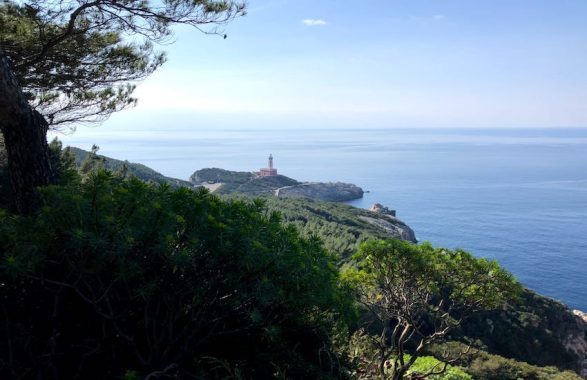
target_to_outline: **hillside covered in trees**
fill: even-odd
[[[5,210],[1,213],[2,269],[5,314],[0,329],[3,338],[13,348],[0,351],[0,371],[10,378],[28,372],[50,376],[73,377],[96,372],[108,377],[127,376],[140,378],[158,372],[189,378],[192,370],[210,377],[241,376],[257,378],[274,377],[276,370],[288,378],[324,378],[331,377],[368,378],[378,376],[378,347],[370,337],[380,333],[380,326],[364,303],[356,303],[358,286],[368,279],[348,274],[363,260],[355,254],[364,250],[362,243],[388,240],[389,233],[358,218],[370,212],[342,204],[297,198],[258,198],[229,195],[219,198],[203,189],[175,188],[167,183],[143,182],[125,170],[110,172],[87,162],[96,159],[90,152],[76,167],[71,153],[52,143],[53,155],[61,161],[63,184],[43,191],[43,206],[39,214],[21,218]],[[436,378],[459,379],[580,378],[563,369],[579,370],[580,353],[572,351],[569,336],[580,340],[586,331],[564,305],[524,290],[516,291],[486,310],[475,311],[463,323],[453,324],[443,339],[431,341],[401,376],[438,371],[450,363]],[[454,269],[465,274],[477,260],[457,252],[447,264],[465,260]],[[416,342],[405,341],[408,356]],[[445,284],[449,289],[464,283],[464,279],[452,285]],[[505,277],[504,286],[517,286]],[[424,254],[443,255],[441,249]],[[420,308],[421,318],[431,312]],[[386,363],[395,357],[392,349]],[[502,287],[503,296],[511,292]]]
[[[197,0],[104,0],[6,1],[0,3],[0,354],[0,378],[13,379],[419,379],[578,379],[587,350],[585,324],[563,305],[530,292],[496,262],[461,251],[416,243],[413,231],[394,216],[306,198],[277,198],[270,195],[281,188],[301,185],[292,179],[271,177],[260,182],[239,174],[229,182],[237,191],[214,194],[189,182],[168,178],[144,166],[105,158],[94,149],[87,154],[46,140],[49,129],[96,123],[136,103],[133,93],[136,82],[149,76],[166,61],[153,44],[169,42],[173,26],[188,26],[208,34],[225,36],[216,28],[246,14],[246,4],[233,1]]]

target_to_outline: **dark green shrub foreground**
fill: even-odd
[[[283,374],[291,378],[322,377],[337,371],[337,362],[330,349],[329,326],[338,325],[351,315],[351,301],[338,282],[338,270],[317,239],[302,239],[294,228],[281,225],[279,215],[266,212],[261,202],[222,201],[206,192],[149,185],[137,180],[124,180],[100,170],[85,181],[42,189],[43,206],[36,216],[28,217],[16,216],[0,208],[0,378],[92,378],[141,377],[158,371],[161,378],[167,375],[185,378],[238,376],[260,378]]]

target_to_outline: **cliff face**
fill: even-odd
[[[577,358],[578,370],[583,377],[587,378],[587,313],[575,309],[573,312],[576,318],[577,328],[568,330],[566,339],[562,342],[568,352],[573,352]]]
[[[359,216],[360,219],[368,223],[376,226],[387,232],[391,237],[396,237],[407,241],[416,242],[414,231],[402,221],[396,218],[387,216],[379,217]]]
[[[345,201],[361,198],[363,195],[363,190],[359,187],[353,184],[337,182],[332,182],[328,183],[305,183],[279,188],[275,190],[275,195],[279,197],[299,197],[316,199],[326,201],[332,201],[336,202]]]
[[[364,213],[358,218],[385,231],[393,237],[397,237],[403,240],[414,242],[417,242],[414,231],[406,224],[402,221],[396,218],[396,211],[377,203],[367,209],[368,213]]]

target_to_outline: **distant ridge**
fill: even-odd
[[[190,182],[166,176],[142,164],[119,160],[98,154],[97,156],[103,160],[104,168],[113,171],[122,170],[125,165],[128,173],[146,182],[153,182],[161,184],[167,183],[174,187],[194,187]],[[76,166],[80,167],[90,152],[76,147],[68,147],[69,151],[74,154]]]

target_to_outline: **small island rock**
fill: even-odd
[[[390,215],[394,217],[396,216],[396,210],[389,209],[389,208],[379,203],[376,203],[370,207],[369,210],[378,213],[386,215]]]

